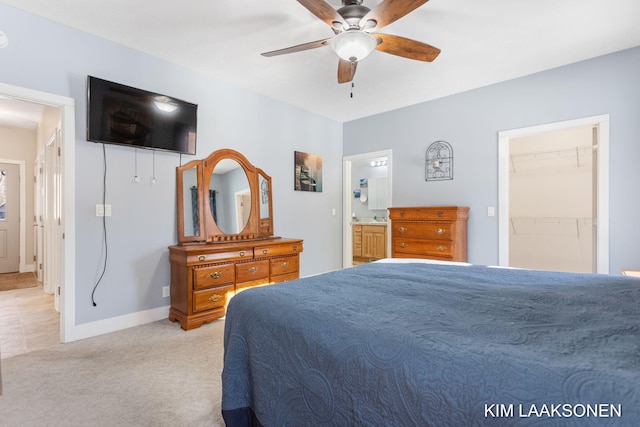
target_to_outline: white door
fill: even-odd
[[[20,263],[20,170],[18,164],[0,163],[0,273],[18,272]]]
[[[44,152],[36,157],[34,168],[34,181],[35,185],[34,192],[34,237],[35,259],[35,270],[37,278],[40,282],[44,282],[44,243],[43,233],[44,229],[43,218],[43,209],[45,197],[44,191],[45,191],[43,175],[45,167],[44,158]]]
[[[61,281],[61,259],[60,255],[62,248],[61,213],[61,190],[60,167],[60,132],[58,128],[48,142],[45,148],[45,168],[43,174],[44,178],[45,196],[43,210],[44,236],[44,288],[46,292],[54,295],[54,307],[59,312],[59,300]]]

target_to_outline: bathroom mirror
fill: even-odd
[[[213,243],[255,239],[273,235],[271,179],[266,173],[252,165],[241,153],[228,149],[223,149],[214,152],[204,160],[190,162],[177,168],[178,243],[201,242]]]

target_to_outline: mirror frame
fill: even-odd
[[[212,153],[203,160],[195,160],[176,168],[178,240],[179,243],[223,243],[262,238],[273,236],[273,209],[271,177],[258,168],[251,164],[245,156],[233,149],[221,149]],[[224,159],[235,160],[243,169],[247,177],[251,194],[251,208],[249,218],[243,230],[236,234],[227,234],[221,231],[214,219],[209,203],[203,203],[209,193],[211,176],[217,164]],[[197,167],[198,206],[199,232],[198,236],[185,236],[184,223],[184,173],[195,166]],[[260,174],[268,182],[269,212],[269,218],[260,218],[260,193],[259,182]]]
[[[272,201],[273,195],[272,188],[271,177],[265,173],[262,169],[256,167],[257,175],[257,189],[259,194],[257,203],[258,233],[261,236],[269,236],[273,235],[273,205]],[[260,215],[261,195],[260,180],[261,175],[267,183],[268,193],[268,217],[263,219]]]
[[[205,237],[205,233],[202,220],[203,216],[202,180],[202,162],[198,160],[194,160],[176,168],[177,203],[177,222],[178,240],[180,243],[204,241]],[[196,167],[196,186],[198,190],[198,201],[197,205],[198,215],[198,235],[185,235],[184,222],[185,217],[184,206],[184,172]]]

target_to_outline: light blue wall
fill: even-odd
[[[344,128],[344,155],[350,155],[393,148],[393,206],[444,205],[464,205],[470,207],[469,238],[469,261],[480,264],[496,264],[498,260],[498,217],[487,217],[488,206],[498,207],[498,131],[606,114],[610,114],[610,272],[616,274],[624,267],[640,267],[640,228],[639,224],[640,200],[638,189],[640,182],[640,62],[640,47],[605,56],[409,107],[347,123]],[[437,140],[445,140],[452,144],[454,151],[454,181],[424,182],[424,154],[428,145]]]
[[[305,276],[339,268],[341,264],[341,227],[342,124],[233,86],[187,69],[0,4],[0,22],[10,41],[9,47],[0,50],[0,81],[7,84],[73,98],[76,103],[76,260],[76,323],[81,324],[168,305],[170,299],[162,297],[161,289],[171,281],[167,247],[176,243],[175,167],[196,158],[203,158],[216,149],[232,147],[273,177],[274,228],[277,235],[304,239],[304,252],[301,257],[301,274]],[[137,169],[135,151],[129,147],[106,146],[107,170],[107,188],[106,203],[112,205],[112,217],[108,218],[108,265],[106,273],[95,294],[97,307],[91,305],[91,292],[101,271],[102,221],[95,216],[95,205],[102,202],[103,145],[86,142],[86,82],[87,74],[179,98],[198,104],[198,148],[196,157],[160,152],[137,150]],[[318,194],[293,191],[294,150],[309,152],[323,156],[324,179],[323,192]],[[135,173],[140,177],[140,183],[132,183]],[[156,184],[151,184],[151,176],[156,176]],[[335,217],[330,212],[334,206],[337,210]]]

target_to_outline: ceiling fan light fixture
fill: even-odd
[[[331,47],[338,56],[343,59],[352,62],[356,62],[363,59],[371,53],[376,47],[378,43],[374,36],[366,32],[359,30],[348,30],[336,35],[331,41]]]

